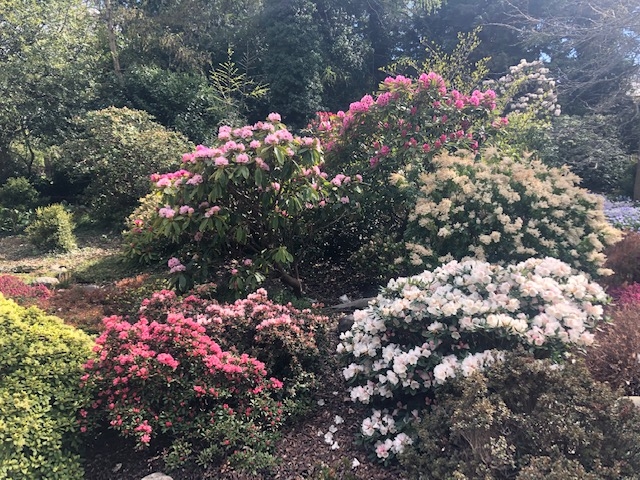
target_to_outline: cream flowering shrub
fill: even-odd
[[[620,239],[620,232],[609,225],[603,213],[602,199],[577,186],[580,179],[565,169],[552,168],[530,158],[516,159],[501,155],[497,149],[487,149],[479,162],[470,152],[443,153],[434,159],[434,171],[420,175],[417,182],[418,193],[415,206],[409,216],[409,222],[405,236],[407,254],[401,259],[416,269],[431,268],[445,261],[470,257],[494,263],[521,261],[531,257],[555,257],[578,269],[597,275],[604,275],[609,272],[602,268],[605,261],[604,248]]]
[[[602,288],[560,260],[549,257],[542,259],[530,259],[514,265],[502,266],[471,259],[462,262],[452,261],[432,271],[427,270],[416,276],[392,280],[367,309],[355,312],[353,328],[341,335],[338,350],[346,364],[343,371],[352,401],[372,405],[373,413],[361,423],[362,441],[373,446],[377,457],[384,462],[392,458],[413,442],[411,426],[432,397],[434,390],[452,378],[469,376],[504,358],[505,352],[524,349],[542,357],[560,361],[569,348],[583,348],[593,343],[595,326],[603,319],[602,305],[607,298]]]

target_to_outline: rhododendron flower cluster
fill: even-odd
[[[105,329],[95,343],[96,357],[86,363],[81,387],[92,394],[93,401],[80,412],[79,423],[83,431],[103,421],[125,437],[134,437],[138,448],[146,448],[158,435],[173,440],[196,439],[201,442],[226,445],[230,448],[238,447],[237,442],[230,442],[233,433],[216,430],[218,422],[234,418],[257,432],[272,429],[277,422],[273,420],[282,416],[282,409],[271,395],[283,387],[279,380],[268,377],[263,363],[245,353],[232,353],[224,350],[207,334],[204,327],[180,313],[168,313],[163,322],[150,321],[142,315],[134,325],[115,315],[104,319]],[[220,435],[204,435],[207,430]],[[262,405],[262,409],[254,409],[256,404]]]
[[[327,209],[326,217],[331,220],[345,208],[352,208],[348,194],[359,191],[360,175],[329,175],[323,171],[323,155],[319,138],[296,136],[280,122],[278,113],[271,113],[267,120],[237,128],[221,125],[216,143],[210,147],[199,145],[194,152],[183,154],[183,168],[174,172],[151,175],[151,181],[156,193],[146,198],[146,208],[130,222],[132,227],[125,235],[127,257],[149,261],[149,245],[163,245],[173,254],[172,260],[181,262],[170,267],[181,290],[186,290],[194,276],[207,277],[208,264],[218,259],[250,258],[253,262],[250,268],[241,269],[236,277],[229,279],[229,286],[239,292],[255,288],[270,270],[286,271],[300,253],[298,237],[310,233],[322,215],[311,218],[311,210]],[[148,201],[154,201],[155,210],[150,211]]]
[[[410,214],[405,238],[407,255],[400,260],[411,264],[413,270],[431,267],[452,259],[458,260],[469,256],[494,263],[522,261],[530,257],[552,256],[588,273],[601,275],[610,273],[602,268],[605,261],[604,248],[620,240],[620,233],[608,224],[603,212],[601,197],[592,195],[578,186],[579,179],[567,170],[547,167],[539,161],[508,158],[493,148],[482,152],[482,161],[471,153],[441,154],[433,159],[434,172],[420,174],[417,183],[418,190],[415,206]]]
[[[155,293],[148,299],[143,300],[140,311],[141,315],[152,321],[164,322],[168,315],[180,313],[191,318],[200,326],[205,327],[208,335],[215,340],[222,348],[247,353],[263,362],[269,376],[275,376],[284,380],[286,389],[298,389],[297,382],[311,383],[319,366],[323,345],[329,324],[328,317],[316,314],[309,309],[296,309],[291,304],[283,305],[275,303],[268,299],[267,291],[262,288],[244,298],[229,304],[222,304],[194,295],[179,298],[174,291],[164,290]]]
[[[389,454],[398,453],[408,442],[400,433],[411,433],[406,427],[417,414],[407,414],[410,408],[422,409],[431,397],[434,388],[458,376],[468,376],[504,359],[504,352],[520,348],[558,360],[571,348],[583,348],[593,343],[595,326],[604,318],[602,305],[608,299],[601,287],[559,260],[548,257],[543,259],[530,259],[514,265],[502,266],[474,260],[454,261],[416,276],[392,280],[367,309],[355,312],[353,328],[341,335],[338,350],[347,364],[343,371],[353,401],[373,405],[375,414],[362,422],[362,434],[365,441],[374,445],[379,458],[386,459]],[[383,409],[389,405],[402,405],[391,412]]]
[[[330,164],[341,165],[346,158],[350,164],[354,160],[362,167],[367,162],[371,168],[389,164],[383,172],[399,168],[408,162],[422,163],[429,160],[420,155],[418,159],[413,158],[416,154],[425,153],[433,154],[446,147],[460,148],[465,147],[477,148],[486,131],[481,133],[474,128],[479,121],[488,118],[496,106],[496,93],[489,89],[484,91],[476,90],[468,95],[454,89],[449,91],[442,77],[434,72],[422,73],[416,81],[401,75],[385,79],[375,97],[366,94],[360,101],[351,103],[348,111],[335,113],[319,112],[315,127],[323,136],[331,152],[328,157]],[[506,119],[495,123],[494,128],[498,128],[507,123]]]

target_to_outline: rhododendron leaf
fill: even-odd
[[[274,153],[277,160],[278,165],[281,166],[285,164],[285,153],[282,148],[282,147],[278,146],[274,147]]]
[[[263,182],[264,176],[261,168],[256,168],[254,175],[256,185],[261,187],[263,186]]]
[[[237,228],[235,232],[235,239],[238,243],[243,244],[245,244],[247,240],[247,234],[245,230],[241,228]]]
[[[238,168],[237,173],[245,179],[245,180],[249,178],[249,173],[250,175],[249,169],[245,166],[243,165]]]

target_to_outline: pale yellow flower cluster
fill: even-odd
[[[406,261],[412,265],[434,266],[439,257],[448,256],[459,259],[469,257],[492,262],[508,262],[525,260],[530,257],[553,256],[589,273],[607,274],[602,268],[605,258],[602,252],[606,246],[618,241],[621,233],[609,225],[604,216],[601,199],[578,187],[579,178],[565,169],[551,168],[534,159],[515,159],[503,156],[495,149],[487,149],[479,162],[470,152],[444,153],[433,160],[434,171],[420,174],[417,181],[419,192],[415,206],[409,217]]]

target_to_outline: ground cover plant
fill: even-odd
[[[20,305],[26,307],[34,305],[44,309],[48,299],[52,296],[52,292],[44,285],[29,285],[24,282],[18,277],[14,275],[0,275],[0,292],[6,298],[11,299]]]
[[[604,210],[607,217],[608,221],[618,228],[630,231],[638,231],[640,228],[640,210],[638,207],[638,203],[628,198],[623,197],[619,197],[616,199],[612,199],[606,198],[604,201]]]

